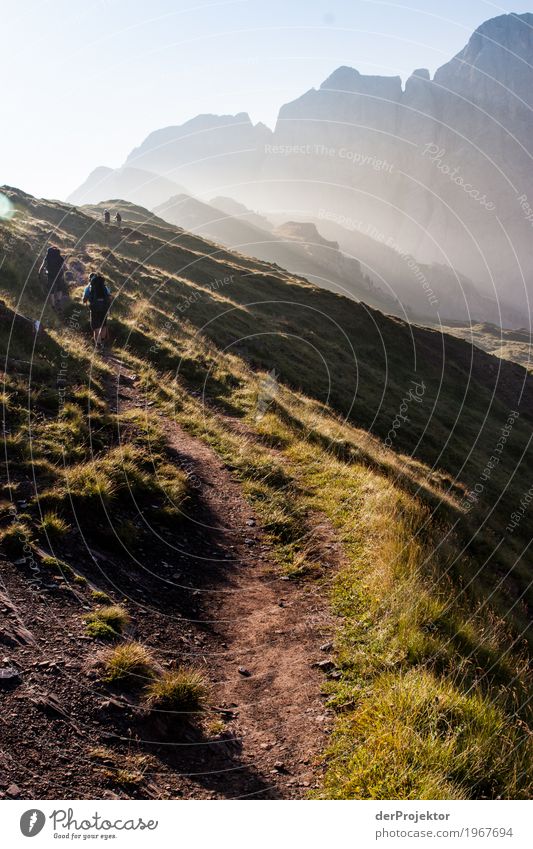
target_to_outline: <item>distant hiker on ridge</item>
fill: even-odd
[[[106,225],[110,224],[111,217],[108,209],[107,208],[104,212],[104,222]]]
[[[67,294],[67,288],[64,276],[65,266],[65,260],[57,247],[51,246],[48,249],[45,257],[39,269],[39,279],[43,282],[46,274],[47,284],[46,288],[50,295],[51,304],[54,309],[60,310],[62,305],[63,296]]]
[[[115,216],[115,220],[118,227],[120,227],[122,222],[122,217],[119,211],[118,213],[118,210]]]
[[[98,274],[91,273],[89,279],[89,283],[86,287],[83,294],[83,304],[89,304],[91,320],[91,329],[93,333],[94,342],[96,347],[103,347],[108,337],[107,316],[110,305],[111,299],[110,291],[106,285],[104,277]]]

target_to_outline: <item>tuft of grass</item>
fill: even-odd
[[[107,593],[99,590],[93,590],[91,593],[91,599],[97,603],[104,604],[110,604],[111,600]]]
[[[128,642],[103,652],[98,659],[103,672],[103,680],[107,683],[115,683],[134,688],[143,686],[155,676],[157,669],[156,663],[150,651],[142,644],[135,642]]]
[[[66,471],[66,482],[68,493],[73,502],[80,508],[89,508],[109,505],[115,496],[116,486],[104,469],[95,462],[75,465]]]
[[[78,573],[68,564],[55,556],[45,555],[42,559],[42,564],[53,572],[58,573],[65,579],[70,578],[75,583],[82,585],[87,585],[87,579],[82,575]]]
[[[38,526],[40,531],[48,538],[57,540],[66,534],[70,529],[70,525],[55,511],[46,511]]]
[[[8,556],[13,559],[22,557],[31,550],[32,542],[32,531],[30,526],[24,521],[17,520],[7,527],[4,531],[0,539],[2,545]]]
[[[65,475],[66,491],[62,497],[69,497],[77,508],[95,512],[110,505],[113,500],[125,505],[129,504],[132,499],[136,502],[141,499],[162,501],[177,511],[189,494],[189,486],[186,474],[176,466],[164,459],[161,455],[152,453],[149,447],[128,443],[110,450],[87,463],[80,463],[67,469]],[[133,537],[137,532],[135,527]]]
[[[127,611],[121,605],[110,605],[99,608],[92,612],[86,617],[87,629],[87,633],[93,637],[103,639],[114,639],[121,635],[131,620]]]
[[[196,670],[185,668],[180,668],[174,671],[166,671],[149,683],[145,693],[145,703],[150,709],[179,713],[198,713],[204,710],[208,692],[207,685],[202,675]]]

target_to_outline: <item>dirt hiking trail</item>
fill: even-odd
[[[183,548],[193,562],[199,624],[210,638],[201,659],[212,683],[225,728],[220,747],[239,754],[239,766],[211,776],[220,797],[298,798],[308,793],[309,788],[317,786],[320,770],[319,757],[327,742],[330,720],[321,692],[325,673],[315,665],[328,659],[332,625],[323,584],[316,581],[292,581],[280,576],[280,568],[271,558],[270,547],[249,504],[244,499],[239,484],[209,446],[185,432],[177,423],[165,418],[165,431],[172,449],[194,483],[198,497],[188,517],[195,526],[196,534]],[[117,412],[144,403],[128,370],[117,363]],[[335,554],[330,542],[324,558],[331,560]]]

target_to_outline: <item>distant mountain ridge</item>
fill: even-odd
[[[501,15],[481,24],[458,55],[437,70],[432,80],[427,69],[416,69],[403,87],[400,77],[366,76],[347,66],[338,67],[321,85],[282,107],[273,132],[262,124],[253,125],[247,113],[231,116],[201,115],[178,127],[168,127],[150,134],[127,158],[125,165],[187,186],[187,191],[202,198],[223,195],[265,214],[281,213],[284,220],[317,220],[325,212],[341,226],[348,216],[362,233],[375,229],[378,241],[387,244],[387,240],[416,259],[419,264],[447,266],[455,277],[468,276],[491,301],[509,301],[523,311],[533,293],[533,241],[527,211],[533,204],[533,13]],[[75,203],[88,201],[87,186],[70,197]],[[500,321],[493,311],[491,315],[473,315],[478,320]],[[154,206],[137,196],[134,201]]]

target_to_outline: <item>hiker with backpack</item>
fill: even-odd
[[[110,212],[107,208],[104,212],[104,222],[106,225],[110,224],[111,217]]]
[[[68,294],[67,286],[65,280],[65,260],[61,254],[60,250],[54,246],[50,246],[47,250],[45,257],[38,271],[39,278],[42,283],[46,282],[45,288],[50,295],[51,304],[54,309],[61,310],[64,296]]]
[[[107,316],[111,300],[110,290],[107,286],[103,276],[92,272],[89,278],[89,283],[86,287],[83,294],[83,303],[89,305],[91,321],[91,329],[93,333],[94,342],[96,347],[103,347],[108,337]]]
[[[117,211],[115,218],[116,223],[119,228],[121,227],[122,219],[121,213]]]

